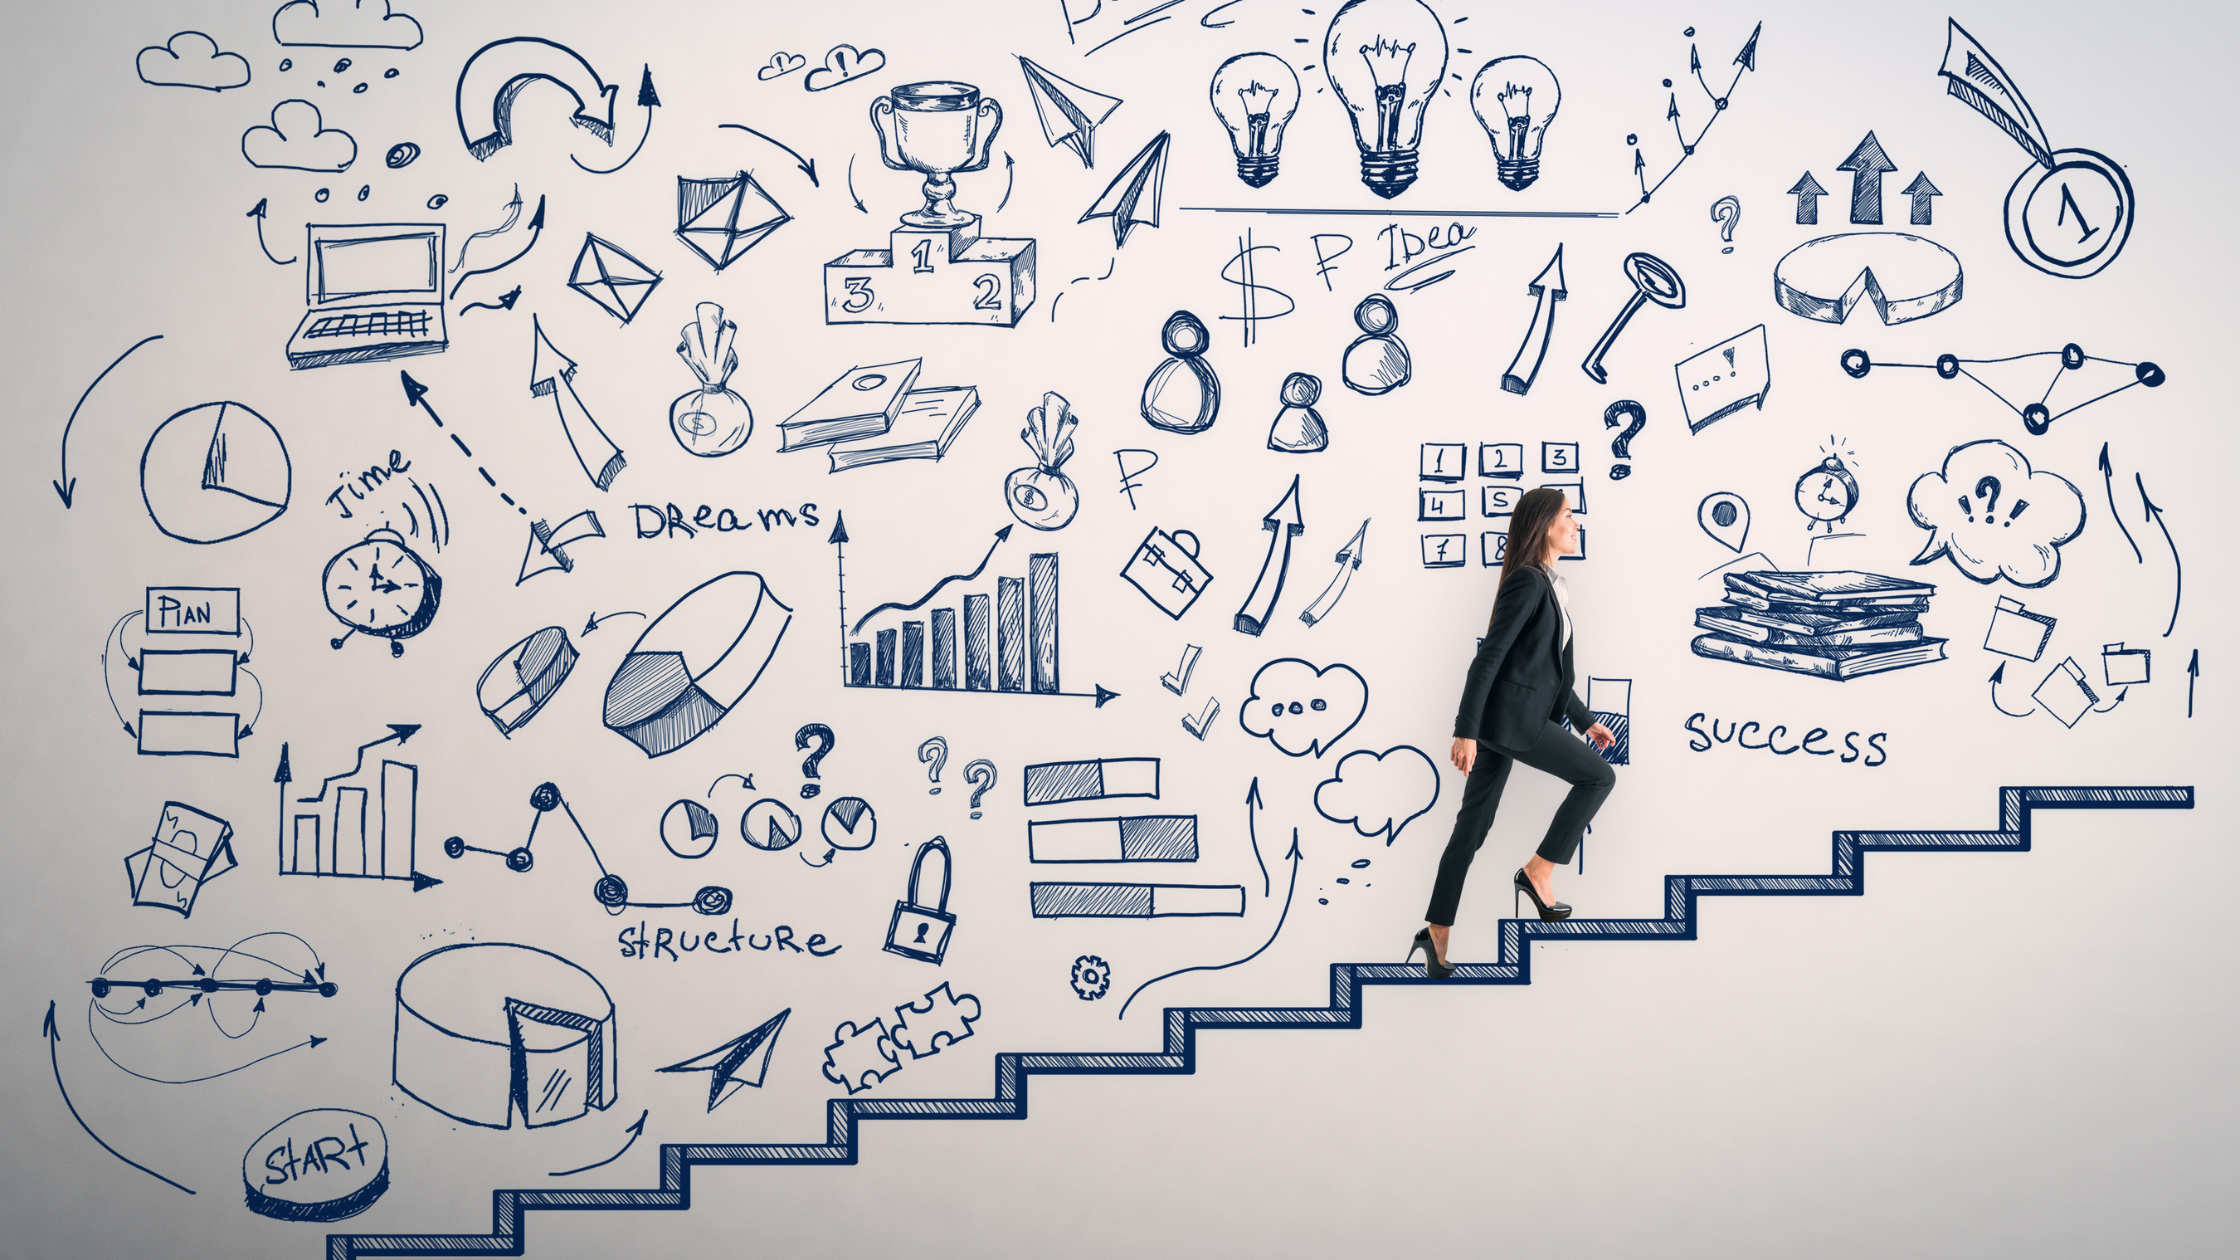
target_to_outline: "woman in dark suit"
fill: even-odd
[[[1598,748],[1608,748],[1616,737],[1593,717],[1574,689],[1572,623],[1565,580],[1554,571],[1558,555],[1577,554],[1578,527],[1560,489],[1543,487],[1526,492],[1516,504],[1489,626],[1469,671],[1457,718],[1450,760],[1468,776],[1455,826],[1441,860],[1424,928],[1417,933],[1409,958],[1423,949],[1429,978],[1445,978],[1454,968],[1445,963],[1447,941],[1471,861],[1488,834],[1513,763],[1520,761],[1572,784],[1535,855],[1514,875],[1515,892],[1531,899],[1545,922],[1568,918],[1572,908],[1554,900],[1551,877],[1554,866],[1570,862],[1586,826],[1616,782],[1612,768],[1559,725],[1565,717]]]

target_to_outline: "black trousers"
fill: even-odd
[[[1466,784],[1453,831],[1441,859],[1426,919],[1434,925],[1453,925],[1469,866],[1489,832],[1513,764],[1520,762],[1558,777],[1573,785],[1551,821],[1537,854],[1558,865],[1571,861],[1587,825],[1615,784],[1614,770],[1587,744],[1550,720],[1536,743],[1527,750],[1506,750],[1480,740],[1474,765]]]

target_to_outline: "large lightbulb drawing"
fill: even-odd
[[[1419,0],[1350,0],[1335,15],[1327,31],[1323,52],[1325,70],[1338,96],[1347,107],[1361,157],[1363,183],[1380,197],[1393,198],[1414,183],[1425,110],[1444,79],[1448,48],[1439,17]]]
[[[1537,180],[1546,131],[1556,115],[1560,100],[1560,85],[1550,69],[1537,59],[1522,55],[1497,58],[1481,69],[1470,90],[1471,107],[1492,141],[1500,182],[1514,190],[1522,190]]]
[[[1210,83],[1211,105],[1229,134],[1236,158],[1238,177],[1249,186],[1262,187],[1277,177],[1283,131],[1297,109],[1300,91],[1296,74],[1285,60],[1269,53],[1257,52],[1230,58],[1217,69]]]

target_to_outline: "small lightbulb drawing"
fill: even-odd
[[[1560,105],[1560,85],[1548,66],[1531,56],[1500,57],[1484,65],[1469,91],[1471,107],[1493,143],[1499,181],[1513,190],[1523,190],[1538,178],[1546,132]]]
[[[1362,181],[1374,193],[1389,200],[1407,189],[1416,180],[1424,116],[1445,78],[1448,48],[1440,18],[1420,0],[1351,0],[1333,17],[1324,41],[1323,64],[1333,88],[1347,109],[1360,153]]]
[[[1236,56],[1222,63],[1211,80],[1209,94],[1214,113],[1228,131],[1236,160],[1238,177],[1250,187],[1261,187],[1276,179],[1284,130],[1298,107],[1300,90],[1296,74],[1286,61],[1270,53],[1256,52]]]

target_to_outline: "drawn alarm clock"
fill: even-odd
[[[1831,534],[1836,523],[1841,523],[1857,505],[1859,492],[1856,480],[1838,457],[1831,455],[1797,480],[1795,492],[1795,505],[1815,524],[1826,524]]]
[[[338,651],[354,632],[390,639],[392,656],[403,655],[402,641],[428,628],[436,614],[441,598],[442,580],[395,530],[384,528],[372,530],[364,540],[341,551],[329,561],[322,575],[322,588],[327,608],[349,631],[329,643]]]

